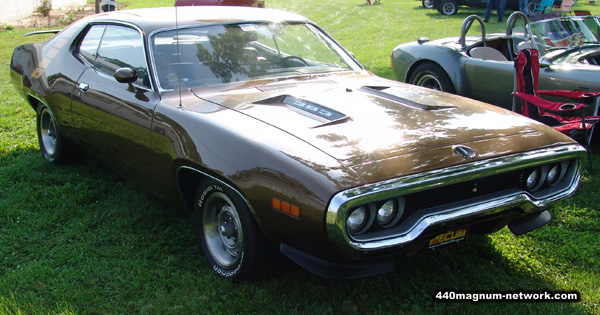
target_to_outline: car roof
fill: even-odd
[[[168,27],[181,26],[215,23],[222,23],[242,21],[298,21],[309,22],[307,18],[297,14],[280,10],[250,7],[220,6],[191,6],[189,7],[165,7],[114,11],[97,14],[89,17],[87,22],[111,21],[126,22],[134,24],[148,34],[155,30]]]

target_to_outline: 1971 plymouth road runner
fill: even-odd
[[[301,15],[268,9],[233,7],[170,7],[105,13],[79,20],[46,42],[16,46],[10,66],[13,85],[37,114],[37,128],[42,155],[53,164],[67,162],[76,149],[98,158],[132,181],[191,213],[200,245],[211,269],[219,276],[234,279],[255,276],[272,257],[266,254],[273,247],[301,266],[326,278],[356,278],[393,271],[393,256],[464,241],[472,233],[489,233],[508,225],[516,235],[536,229],[550,220],[549,207],[574,193],[580,179],[579,164],[586,151],[574,141],[548,127],[511,112],[473,100],[377,77],[364,69],[343,47],[316,25]]]

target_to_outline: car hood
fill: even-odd
[[[600,44],[588,44],[580,46],[562,49],[557,49],[554,51],[548,51],[543,57],[550,61],[551,63],[556,64],[570,64],[582,66],[587,68],[589,67],[595,69],[597,65],[593,64],[581,63],[587,58],[597,58],[597,56],[600,52]]]
[[[452,152],[456,145],[466,144],[477,152],[476,160],[535,148],[557,142],[556,138],[543,133],[553,133],[550,129],[531,120],[503,109],[458,96],[380,78],[368,73],[350,74],[298,80],[289,80],[250,86],[248,82],[227,91],[211,92],[204,89],[197,89],[192,92],[200,98],[262,121],[319,149],[360,174],[369,174],[375,177],[390,177],[464,162],[466,158]],[[185,110],[194,110],[193,105]]]

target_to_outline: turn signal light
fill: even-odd
[[[272,208],[276,210],[280,211],[298,218],[300,217],[300,207],[298,206],[283,200],[273,197],[272,200]]]

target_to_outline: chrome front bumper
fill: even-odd
[[[562,199],[572,195],[576,190],[580,179],[579,162],[586,157],[585,148],[575,144],[542,149],[493,159],[489,159],[389,180],[339,192],[331,200],[326,215],[326,229],[329,239],[333,242],[346,254],[353,257],[358,257],[370,254],[392,254],[406,248],[428,231],[454,225],[466,225],[481,218],[493,216],[502,216],[503,213],[517,209],[524,215],[528,215],[543,211]],[[428,190],[441,188],[456,184],[517,171],[541,165],[570,160],[567,172],[559,184],[539,192],[531,193],[521,189],[513,188],[445,204],[419,210],[409,215],[399,226],[370,235],[353,236],[347,231],[345,222],[349,211],[362,204]]]

